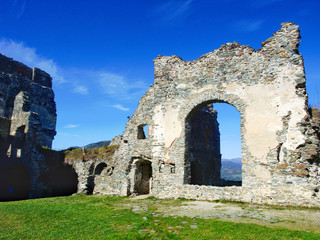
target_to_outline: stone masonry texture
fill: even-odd
[[[43,147],[50,148],[54,137],[56,133],[55,129],[56,123],[56,106],[54,100],[54,94],[52,88],[52,79],[48,74],[36,68],[29,68],[23,64],[6,57],[0,54],[0,200],[10,200],[41,197],[50,195],[52,190],[48,181],[47,173],[49,169],[44,157],[38,150]]]
[[[262,48],[258,50],[234,42],[223,45],[218,49],[208,53],[193,61],[185,61],[177,56],[159,56],[154,60],[155,68],[155,77],[154,84],[141,99],[137,109],[127,124],[118,149],[115,153],[111,163],[113,170],[111,174],[102,171],[92,193],[115,195],[126,195],[135,194],[136,182],[141,171],[137,171],[142,162],[150,168],[149,181],[149,193],[160,198],[182,198],[209,200],[223,199],[259,203],[312,206],[320,206],[320,182],[318,125],[311,121],[308,111],[308,100],[305,87],[306,83],[303,59],[298,50],[300,36],[299,27],[292,22],[281,24],[281,28],[262,44]],[[241,113],[242,175],[242,185],[226,187],[194,184],[190,184],[190,169],[188,141],[188,117],[191,112],[217,102],[229,103]],[[140,138],[141,126],[148,126],[148,137]]]
[[[128,122],[123,135],[113,139],[111,145],[118,145],[112,159],[86,159],[85,148],[83,158],[68,163],[62,153],[49,151],[55,133],[56,113],[51,77],[41,70],[30,68],[0,54],[0,198],[5,199],[34,198],[74,192],[92,194],[121,195],[150,194],[160,198],[183,198],[205,200],[217,200],[222,199],[258,203],[309,206],[320,206],[319,122],[311,119],[310,112],[315,116],[317,112],[308,110],[308,100],[303,59],[299,52],[300,36],[299,27],[292,22],[281,24],[281,28],[262,44],[262,48],[257,50],[235,42],[226,44],[194,61],[185,61],[177,56],[159,56],[155,59],[154,84],[141,99],[135,112]],[[217,114],[211,107],[213,103],[228,103],[239,111],[240,117],[242,172],[242,183],[230,182],[226,184],[220,176],[221,161],[219,125],[216,118]],[[63,180],[71,186],[66,191],[62,191]],[[51,184],[57,180],[54,176],[61,176],[59,184]]]

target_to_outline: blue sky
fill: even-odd
[[[282,22],[293,21],[300,26],[302,41],[300,48],[305,60],[307,87],[311,104],[318,104],[320,87],[320,48],[318,42],[320,38],[320,1],[316,0],[236,0],[176,0],[142,1],[107,0],[78,1],[68,0],[61,1],[19,0],[0,0],[0,53],[22,62],[31,67],[38,67],[50,73],[54,80],[58,117],[57,132],[53,145],[54,149],[62,149],[71,146],[81,146],[101,140],[108,140],[123,132],[128,116],[132,116],[140,98],[153,82],[153,59],[160,55],[177,55],[186,60],[194,60],[228,42],[238,41],[240,44],[249,45],[257,50],[261,47],[261,43],[279,29]],[[220,120],[222,136],[222,149],[229,149],[223,153],[226,158],[239,157],[239,130],[232,130],[230,121],[222,120],[238,118],[227,111],[219,110],[219,116],[226,115]],[[222,129],[229,129],[228,133]]]

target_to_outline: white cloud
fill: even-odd
[[[79,85],[75,87],[74,92],[84,95],[87,95],[88,93],[88,88],[84,86]]]
[[[99,74],[99,78],[98,80],[102,89],[103,92],[107,94],[116,94],[120,91],[122,91],[126,89],[128,89],[128,85],[126,81],[125,82],[124,77],[116,74],[104,72],[103,72]]]
[[[160,6],[156,9],[154,11],[154,18],[159,19],[165,23],[170,24],[172,24],[182,19],[186,16],[191,8],[193,0],[180,0],[178,1],[173,0],[167,1]]]
[[[51,59],[47,59],[37,54],[35,49],[26,46],[21,42],[16,42],[12,40],[2,39],[0,42],[0,52],[8,57],[10,57],[17,61],[21,62],[31,67],[35,67],[45,71],[49,73],[53,79],[54,82],[58,84],[65,82],[65,80],[59,68],[55,62]]]
[[[119,104],[111,106],[113,107],[123,111],[129,111],[129,108],[123,107],[122,105]]]
[[[76,128],[80,126],[80,124],[69,124],[63,127],[64,128]]]
[[[36,49],[27,46],[22,42],[16,42],[12,40],[2,39],[0,42],[0,53],[12,58],[25,64],[30,67],[37,67],[49,73],[52,77],[55,84],[59,84],[68,82],[73,92],[84,95],[90,94],[87,85],[91,83],[98,83],[100,93],[105,94],[115,99],[128,100],[141,96],[147,88],[147,84],[142,81],[130,80],[126,79],[124,76],[104,70],[91,70],[72,68],[63,68],[59,66],[51,59],[45,58],[37,54]]]
[[[133,81],[129,82],[125,77],[117,74],[106,72],[102,72],[98,73],[98,82],[103,93],[116,98],[123,99],[121,100],[126,100],[130,99],[138,93],[141,95],[141,92],[146,90],[146,88],[147,88],[145,83],[141,81]]]
[[[251,32],[259,30],[264,22],[264,20],[238,20],[234,25],[238,30],[247,32]]]

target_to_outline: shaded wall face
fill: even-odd
[[[78,180],[78,175],[75,170],[75,169],[72,165],[65,163],[64,156],[64,151],[56,151],[48,149],[40,149],[41,153],[45,156],[45,164],[47,168],[46,171],[42,171],[38,181],[44,184],[49,188],[48,196],[67,196],[73,194],[77,192]]]
[[[19,163],[14,163],[9,167],[1,178],[1,183],[2,189],[0,189],[0,200],[3,201],[21,200],[30,198],[29,197],[29,196],[31,188],[31,178],[27,168],[23,165]]]
[[[51,147],[52,141],[55,135],[56,116],[56,109],[52,87],[52,79],[48,74],[38,69],[28,67],[23,64],[6,57],[0,54],[0,126],[1,143],[0,152],[0,172],[6,172],[11,165],[16,162],[27,168],[30,173],[30,198],[41,197],[50,195],[51,189],[40,177],[44,175],[48,169],[43,155],[38,152],[38,146],[44,146]],[[4,179],[3,182],[10,182],[9,179]]]
[[[220,140],[219,125],[217,121],[217,113],[213,110],[212,106],[204,107],[199,110],[194,110],[186,120],[186,154],[185,161],[190,163],[190,169],[187,169],[185,174],[189,176],[190,184],[203,185],[218,185],[220,181],[221,160],[220,147]]]

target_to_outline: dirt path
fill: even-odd
[[[194,217],[208,219],[214,219],[234,222],[251,223],[273,227],[282,227],[294,230],[310,231],[320,233],[320,209],[294,208],[290,208],[269,206],[248,204],[228,203],[220,203],[205,201],[183,201],[178,204],[175,204],[173,199],[171,205],[168,201],[163,203],[164,200],[151,200],[146,198],[146,196],[140,196],[132,198],[132,210],[137,212],[142,211],[147,211],[150,206],[157,209],[156,213],[165,217],[168,216],[179,216]]]

